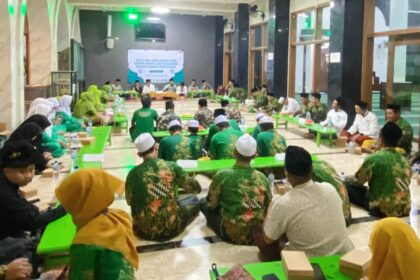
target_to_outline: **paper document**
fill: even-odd
[[[104,154],[87,154],[83,155],[83,162],[104,162],[105,159]]]

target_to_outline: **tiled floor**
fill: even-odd
[[[249,263],[259,261],[257,248],[252,246],[238,246],[225,243],[215,236],[214,232],[207,227],[205,217],[201,213],[194,222],[186,228],[184,232],[170,241],[163,244],[138,239],[138,248],[140,259],[140,265],[137,273],[138,279],[145,279],[149,280],[158,279],[189,279],[193,280],[202,279],[208,279],[208,271],[212,263],[216,262],[219,267],[226,266],[231,266],[238,263]],[[343,172],[347,174],[354,174],[363,161],[364,156],[344,154],[344,149],[338,149],[325,146],[317,147],[314,140],[303,139],[301,135],[306,131],[292,127],[287,130],[281,127],[280,131],[286,139],[288,145],[298,145],[332,164],[338,172]],[[141,162],[127,134],[123,133],[118,135],[113,135],[112,146],[107,148],[105,152],[106,161],[103,165],[104,169],[120,178],[125,179],[130,169]],[[347,230],[350,237],[357,248],[368,249],[368,240],[374,220],[368,215],[366,211],[356,207],[352,207],[352,213],[356,223],[352,224]],[[420,235],[420,186],[415,185],[414,180],[411,189],[413,208],[412,215],[406,219]],[[197,101],[183,101],[176,103],[176,113],[194,113],[197,108]],[[206,195],[210,181],[207,177],[199,175],[197,177],[202,186],[202,192],[200,196]],[[130,212],[124,198],[117,198],[112,206]],[[255,126],[254,114],[243,113],[248,126]],[[154,102],[153,106],[159,113],[163,112],[164,102]],[[129,115],[141,105],[138,103],[128,103]],[[213,109],[219,106],[211,102],[209,107]]]

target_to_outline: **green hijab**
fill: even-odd
[[[89,117],[91,117],[97,114],[97,110],[95,104],[95,98],[92,92],[84,92],[77,101],[74,109],[74,113],[73,113],[76,118]]]

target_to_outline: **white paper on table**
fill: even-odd
[[[275,160],[278,161],[284,161],[285,159],[285,153],[279,153],[275,155]]]
[[[182,168],[198,168],[198,161],[196,160],[177,160],[176,164]]]
[[[105,159],[104,154],[84,154],[82,160],[84,162],[104,162]]]

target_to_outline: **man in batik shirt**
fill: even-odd
[[[368,156],[365,160],[363,164],[352,179],[347,180],[346,184],[349,196],[351,202],[370,211],[372,215],[379,216],[392,216],[396,217],[407,216],[410,212],[411,206],[411,202],[409,186],[411,181],[411,170],[408,161],[399,153],[395,149],[402,135],[401,130],[396,123],[389,122],[380,130],[379,146],[380,150]],[[369,188],[362,185],[368,182]]]
[[[214,135],[211,140],[210,145],[209,152],[209,156],[213,159],[228,159],[233,158],[235,147],[236,142],[239,137],[243,135],[243,132],[234,129],[230,127],[228,119],[223,115],[221,115],[215,119],[215,123],[217,126],[219,132]]]
[[[413,129],[412,127],[407,120],[402,117],[401,116],[401,108],[399,105],[393,104],[389,104],[388,106],[387,104],[386,114],[387,120],[395,123],[399,126],[402,131],[402,136],[397,146],[405,150],[406,154],[408,157],[411,153],[413,138]]]
[[[261,130],[257,137],[258,155],[261,157],[275,156],[275,154],[280,153],[284,153],[287,147],[286,143],[285,138],[281,135],[274,129],[274,125],[273,120],[269,117],[264,117],[260,119],[259,125]]]
[[[221,106],[225,111],[227,118],[231,120],[235,120],[236,122],[240,123],[242,118],[240,110],[237,109],[230,105],[229,101],[225,99],[224,98],[221,102]]]
[[[169,123],[168,128],[171,135],[167,137],[163,138],[159,145],[158,157],[163,160],[168,161],[186,160],[191,158],[190,142],[189,138],[182,135],[182,125],[178,120],[174,120]]]
[[[328,109],[326,105],[320,102],[321,97],[321,93],[314,93],[310,96],[312,96],[311,102],[309,106],[308,113],[309,111],[311,115],[311,119],[316,123],[320,123],[326,119]]]
[[[300,117],[305,118],[307,113],[309,110],[310,105],[310,101],[308,93],[301,93],[300,95],[301,99],[300,104],[300,109],[299,113]]]
[[[144,133],[137,138],[135,143],[139,156],[143,158],[143,163],[131,170],[126,181],[126,189],[125,193],[127,202],[131,207],[131,214],[133,218],[133,229],[136,235],[147,240],[165,241],[170,239],[181,233],[186,226],[191,223],[198,213],[198,198],[194,195],[179,195],[179,188],[183,187],[186,193],[194,192],[187,186],[193,186],[188,183],[188,178],[183,170],[173,162],[168,162],[157,158],[157,149],[153,137],[148,133]]]
[[[267,93],[267,104],[264,109],[267,114],[270,115],[273,113],[279,113],[282,109],[283,105],[281,104],[277,98],[276,99],[272,93]]]
[[[214,119],[213,117],[213,113],[207,106],[207,99],[203,98],[202,98],[198,100],[199,109],[195,114],[194,119],[196,119],[202,127],[207,128],[212,124]]]
[[[168,130],[168,126],[169,122],[175,119],[178,119],[174,112],[175,109],[174,102],[171,100],[165,102],[165,109],[166,111],[159,116],[156,123],[157,131],[164,131]]]
[[[250,135],[243,135],[237,142],[235,146],[235,153],[236,163],[233,168],[221,170],[217,172],[209,188],[208,196],[200,201],[200,209],[206,217],[208,226],[220,236],[223,240],[237,244],[249,245],[253,243],[251,231],[253,227],[262,225],[265,216],[272,197],[269,186],[268,180],[264,174],[252,168],[249,164],[256,154],[256,141]]]
[[[190,159],[195,160],[196,160],[202,157],[203,142],[201,136],[197,134],[199,129],[199,122],[196,120],[190,120],[188,123],[188,128],[189,134],[188,139],[189,137],[189,143],[190,147],[191,155]]]

